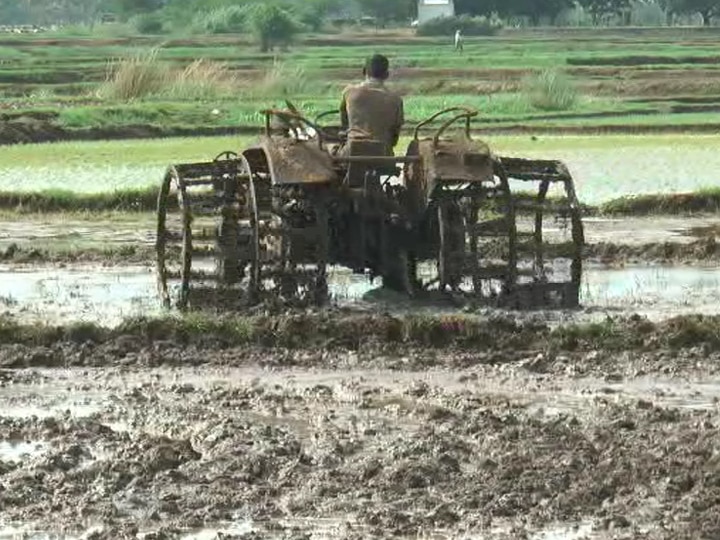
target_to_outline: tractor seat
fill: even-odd
[[[336,144],[344,142],[347,138],[346,132],[339,126],[326,126],[322,128],[324,136],[324,142],[331,144]]]
[[[346,182],[349,187],[360,187],[364,186],[366,174],[369,170],[375,172],[378,177],[387,176],[399,176],[399,170],[396,164],[388,164],[387,159],[381,159],[375,164],[372,160],[359,163],[349,163],[347,169]],[[369,157],[376,156],[380,158],[386,158],[393,155],[392,153],[388,154],[387,146],[380,141],[368,139],[354,139],[348,140],[344,154],[350,157],[356,156]]]

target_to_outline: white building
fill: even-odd
[[[418,0],[418,23],[421,24],[429,20],[440,17],[450,17],[455,15],[454,0]]]

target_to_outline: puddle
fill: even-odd
[[[38,441],[28,442],[0,441],[0,460],[15,462],[21,462],[41,455],[46,451],[48,447],[47,443]],[[1,533],[0,538],[2,538]]]
[[[109,326],[120,323],[124,319],[134,316],[160,314],[161,306],[156,295],[155,278],[152,270],[146,267],[125,267],[119,268],[81,267],[19,270],[0,267],[0,305],[7,311],[27,318],[52,323],[85,321],[102,322]]]
[[[38,418],[46,418],[67,415],[76,418],[83,418],[91,416],[102,411],[103,407],[99,404],[86,404],[70,402],[65,402],[53,405],[46,405],[40,406],[24,404],[11,404],[4,406],[0,415],[1,416],[13,418],[28,418],[34,416]]]
[[[56,370],[49,370],[54,375],[50,382],[34,384],[19,384],[0,388],[0,416],[11,418],[28,418],[34,416],[38,418],[58,417],[67,415],[74,418],[81,418],[88,417],[101,412],[111,405],[110,393],[101,391],[79,390],[69,384],[66,371]],[[71,373],[70,377],[78,378],[79,374]]]
[[[102,531],[102,527],[94,527],[79,535],[70,535],[63,533],[52,533],[47,531],[35,530],[29,526],[9,525],[3,523],[0,519],[0,540],[86,540],[91,537],[94,533]]]
[[[134,164],[122,165],[117,164],[95,165],[86,163],[84,164],[59,166],[4,166],[0,172],[0,185],[5,189],[10,189],[20,191],[38,191],[54,189],[68,189],[69,185],[73,191],[88,193],[93,193],[123,189],[148,187],[157,184],[160,180],[167,166],[166,164],[150,165],[138,165]]]
[[[227,536],[242,535],[254,532],[256,530],[252,523],[248,521],[243,522],[233,523],[222,525],[217,528],[209,528],[182,534],[178,537],[182,540],[215,540]]]
[[[575,526],[569,527],[567,525],[541,531],[530,535],[530,540],[584,540],[593,538],[592,532],[594,527],[592,523],[583,523]]]
[[[262,524],[255,524],[249,521],[240,521],[183,533],[178,536],[181,540],[216,540],[220,538],[238,536],[255,532],[264,538],[287,538],[282,533],[265,531]],[[330,539],[343,537],[348,520],[328,518],[329,519],[318,518],[316,519],[293,519],[280,521],[282,526],[290,528],[297,528],[307,532],[312,539]],[[43,531],[34,531],[29,527],[8,526],[0,522],[0,540],[84,540],[94,533],[102,531],[102,527],[95,527],[78,536],[61,534],[55,534]],[[589,540],[600,537],[593,534],[593,526],[590,522],[577,525],[569,525],[559,526],[532,533],[527,537],[531,540]],[[509,528],[502,527],[487,533],[462,535],[469,540],[478,540],[500,536],[505,538]],[[433,539],[445,539],[453,537],[449,533],[427,531],[423,533],[422,538]],[[145,531],[137,533],[137,538],[143,539],[153,535],[154,531]],[[401,540],[418,537],[395,536]],[[357,528],[353,526],[353,530],[357,533]]]
[[[634,299],[650,301],[661,296],[664,300],[675,300],[687,298],[688,293],[705,295],[720,290],[720,267],[707,267],[632,266],[620,269],[589,269],[585,276],[583,298],[593,304],[593,299],[610,302],[621,299]]]
[[[720,299],[720,267],[640,266],[630,266],[620,269],[591,268],[584,274],[581,295],[581,304],[585,307],[596,307],[630,311],[654,319],[686,313],[717,313]]]
[[[160,315],[164,311],[157,297],[155,273],[152,268],[141,266],[128,266],[105,268],[87,265],[74,265],[66,268],[31,268],[19,270],[15,267],[0,266],[0,311],[30,320],[49,322],[54,324],[80,321],[99,322],[107,326],[113,326],[132,316]],[[595,264],[586,264],[581,292],[582,307],[632,311],[650,316],[663,316],[670,312],[677,315],[685,310],[698,313],[716,312],[720,296],[720,267],[652,266],[629,266],[618,269]],[[338,304],[376,307],[381,304],[389,309],[438,312],[457,311],[457,307],[435,301],[424,304],[409,300],[405,296],[382,290],[379,281],[372,283],[363,275],[355,275],[344,269],[333,269],[330,273],[330,291]]]

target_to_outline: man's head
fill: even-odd
[[[385,80],[389,77],[389,60],[383,55],[379,54],[375,54],[367,60],[365,67],[363,71],[366,76],[374,79]]]

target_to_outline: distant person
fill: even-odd
[[[389,61],[384,55],[376,54],[367,60],[363,72],[365,79],[362,83],[349,86],[343,91],[342,100],[340,107],[342,129],[347,132],[348,140],[359,139],[372,139],[385,143],[385,155],[393,155],[393,149],[397,145],[404,119],[404,108],[402,98],[384,85],[389,76]]]
[[[454,47],[455,51],[463,52],[463,37],[461,29],[457,29],[455,33],[454,42]]]

